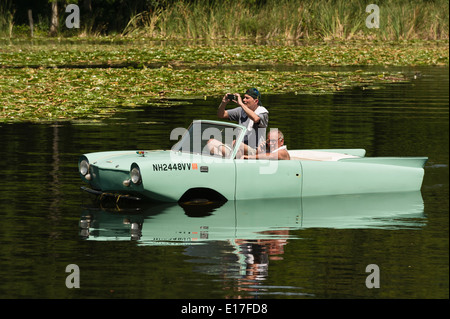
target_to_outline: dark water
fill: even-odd
[[[263,96],[263,101],[270,111],[270,126],[283,130],[288,148],[365,148],[368,156],[428,156],[423,187],[420,193],[336,197],[316,200],[229,202],[211,211],[197,211],[176,205],[159,205],[119,211],[112,205],[100,209],[79,189],[82,184],[77,171],[78,155],[89,152],[126,149],[153,149],[170,148],[169,134],[174,127],[186,127],[194,119],[214,119],[220,97],[184,101],[168,106],[155,104],[117,114],[114,118],[99,123],[5,124],[0,126],[1,177],[0,196],[0,298],[305,298],[449,298],[448,200],[449,190],[449,68],[407,68],[398,70],[411,75],[411,82],[393,84],[374,89],[354,89],[331,95],[283,95]],[[80,288],[66,288],[66,267],[76,263],[80,272]],[[368,289],[366,266],[376,264],[380,269],[379,288]]]

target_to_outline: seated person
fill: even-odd
[[[210,155],[216,155],[224,157],[228,157],[231,153],[232,151],[231,147],[223,143],[216,139],[210,138],[212,139],[209,139],[206,145],[207,150],[209,151]],[[233,147],[234,145],[234,140],[233,142]]]
[[[257,151],[255,155],[243,155],[243,159],[258,159],[281,160],[289,160],[290,156],[287,150],[287,148],[284,144],[284,136],[282,132],[278,130],[270,130],[267,141],[260,144]]]
[[[210,155],[214,155],[224,157],[229,157],[236,143],[236,140],[233,140],[231,147],[214,138],[208,139],[205,149]],[[258,150],[251,147],[246,144],[241,143],[237,152],[236,156],[237,160],[243,158],[243,154],[250,155],[256,155]],[[264,141],[260,144],[265,144],[266,142]]]

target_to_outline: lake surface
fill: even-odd
[[[422,192],[415,193],[335,197],[321,199],[278,201],[228,202],[209,211],[197,211],[177,205],[150,205],[136,210],[129,207],[100,207],[79,189],[83,186],[77,171],[78,155],[89,152],[128,149],[169,149],[174,142],[169,140],[170,131],[177,127],[187,127],[193,119],[213,119],[221,97],[210,97],[200,100],[180,100],[175,103],[155,103],[124,111],[105,121],[41,124],[1,124],[0,129],[1,174],[0,199],[0,298],[7,298],[246,298],[313,299],[344,298],[449,298],[449,87],[449,68],[422,67],[418,68],[398,68],[412,79],[406,83],[398,83],[371,88],[355,88],[332,94],[314,95],[290,94],[263,96],[262,102],[270,111],[270,127],[282,129],[289,149],[338,148],[365,148],[368,156],[428,156]],[[79,266],[80,288],[66,288],[66,280],[70,273],[65,270],[70,263]],[[378,267],[380,288],[368,288],[365,281],[371,273],[366,267],[373,264]]]

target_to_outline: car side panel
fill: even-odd
[[[321,196],[351,194],[374,193],[384,192],[388,193],[420,190],[424,174],[424,170],[420,167],[391,165],[392,160],[388,160],[386,165],[379,163],[372,163],[369,159],[365,159],[344,160],[335,162],[307,161],[301,161],[304,172],[304,177],[303,184],[304,190],[302,196]]]

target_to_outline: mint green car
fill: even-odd
[[[87,191],[102,196],[112,196],[116,198],[145,199],[163,202],[186,202],[200,199],[211,201],[282,198],[296,198],[348,194],[406,192],[420,190],[422,184],[427,157],[365,157],[365,149],[289,150],[291,160],[248,160],[239,158],[239,146],[243,140],[247,129],[243,126],[227,122],[197,120],[192,123],[188,129],[176,129],[172,131],[171,139],[182,138],[169,150],[141,151],[137,150],[101,152],[85,154],[80,157],[78,164],[81,178],[91,186],[82,188]],[[211,147],[211,140],[219,141],[221,151],[217,148]]]

